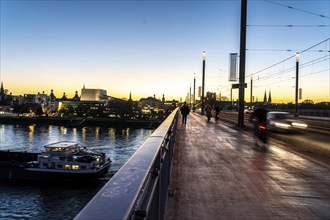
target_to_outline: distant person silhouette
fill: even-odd
[[[257,106],[254,110],[249,119],[250,122],[254,122],[254,131],[256,134],[258,130],[258,125],[261,123],[266,123],[267,119],[267,111],[265,107],[263,106]],[[257,119],[254,121],[253,120],[253,119]]]
[[[206,114],[208,121],[210,121],[212,114],[212,108],[210,104],[207,104],[206,109],[205,107]]]
[[[186,124],[187,120],[187,116],[189,115],[190,109],[186,102],[184,102],[183,107],[182,105],[180,109],[182,116],[182,124]]]

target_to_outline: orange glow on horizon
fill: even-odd
[[[4,80],[3,79],[4,88],[14,95],[35,94],[41,93],[50,94],[51,90],[53,90],[56,97],[61,98],[65,92],[67,98],[73,98],[77,90],[79,97],[84,84],[86,88],[103,89],[107,91],[107,95],[110,96],[122,99],[129,99],[130,92],[134,101],[138,101],[142,98],[153,97],[154,95],[158,99],[162,99],[164,93],[165,100],[169,101],[174,99],[180,101],[180,100],[184,101],[186,98],[189,91],[187,88],[182,88],[184,81],[177,79],[172,82],[166,82],[171,84],[170,86],[164,85],[156,81],[148,80],[147,85],[152,85],[147,87],[138,82],[130,81],[126,83],[124,80],[118,81],[114,80],[109,82],[92,82],[90,81],[86,84],[69,79],[64,81],[52,81],[48,79],[33,81],[29,79],[23,80],[9,78]],[[266,89],[267,99],[269,94],[269,90],[271,91],[272,103],[294,103],[295,94],[294,87],[284,87],[284,84],[282,87]],[[301,102],[308,99],[314,101],[314,103],[323,102],[330,102],[329,88],[325,87],[321,87],[317,89],[312,88],[302,85],[303,89]],[[263,101],[265,90],[262,88],[258,88],[253,90],[254,101]],[[250,101],[250,90],[248,87],[245,91],[245,100],[248,104]],[[226,96],[230,101],[230,90],[226,91],[222,91],[222,96]],[[233,101],[237,100],[238,92],[233,90]],[[197,93],[197,89],[199,85],[196,85],[196,100],[198,100]],[[218,96],[219,91],[216,91]]]
[[[13,90],[7,89],[14,95],[35,94],[44,92],[49,95],[51,90],[52,89],[48,89],[44,90],[35,88],[33,89],[25,89],[21,88],[21,89],[18,88]],[[294,94],[292,94],[285,96],[278,95],[272,91],[272,103],[285,104],[290,103],[294,103]],[[74,97],[76,91],[78,91],[79,97],[81,93],[81,89],[77,90],[63,90],[65,89],[59,91],[53,88],[54,94],[57,98],[61,98],[63,95],[63,91],[65,91],[66,97],[70,99]],[[303,99],[299,100],[299,103],[303,102],[303,101],[308,99],[314,101],[314,103],[325,102],[329,102],[330,100],[329,95],[324,94],[323,96],[310,97],[303,95]],[[130,90],[126,94],[122,93],[111,92],[107,91],[107,95],[110,96],[122,99],[129,99]],[[137,101],[142,98],[153,97],[153,93],[146,95],[139,93],[135,94],[133,90],[131,93],[133,101]],[[186,97],[170,97],[165,94],[165,98],[167,101],[174,100],[180,101],[180,99],[184,100]],[[254,96],[254,101],[262,102],[263,100],[264,94],[260,94]],[[250,103],[250,97],[246,90],[245,95],[246,95],[245,100],[248,103]],[[157,99],[162,99],[163,94],[155,94]],[[233,96],[233,100],[237,100],[237,96]],[[197,96],[195,100],[200,100]],[[268,92],[267,97],[268,99]]]

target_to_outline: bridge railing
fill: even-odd
[[[178,108],[172,112],[144,143],[135,153],[111,179],[105,185],[81,211],[75,218],[76,220],[105,219],[164,219],[165,212],[168,195],[168,191],[170,180],[171,165],[178,118]]]

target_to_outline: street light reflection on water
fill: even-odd
[[[36,125],[30,125],[29,128],[29,136],[30,142],[33,142],[34,126]]]
[[[127,161],[146,140],[152,133],[152,129],[113,128],[93,127],[75,128],[59,126],[43,125],[0,125],[0,150],[25,151],[32,151],[37,152],[42,151],[44,145],[60,141],[71,141],[79,143],[80,146],[88,148],[95,151],[104,152],[112,161],[109,173],[114,173]],[[105,179],[92,184],[82,184],[84,183],[62,185],[60,184],[43,184],[29,183],[9,182],[0,180],[0,219],[73,219],[76,215],[105,183],[107,179]]]
[[[64,136],[67,132],[67,128],[62,126],[61,127],[61,132]]]

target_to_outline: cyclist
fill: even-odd
[[[256,121],[254,121],[254,130],[257,135],[258,129],[258,125],[261,123],[266,123],[267,117],[267,112],[266,108],[262,106],[259,106],[255,108],[249,119],[250,122],[253,122],[253,119],[256,119]]]

